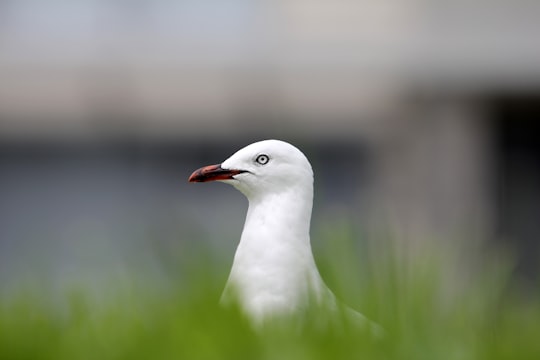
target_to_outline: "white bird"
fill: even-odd
[[[266,140],[251,144],[238,151],[221,164],[202,167],[194,172],[189,178],[189,182],[221,181],[232,185],[246,196],[249,202],[249,206],[241,238],[235,254],[231,271],[221,300],[227,302],[232,298],[238,302],[240,307],[255,324],[260,324],[271,318],[298,314],[313,305],[322,308],[338,310],[339,306],[334,296],[324,283],[319,273],[312,253],[309,233],[313,199],[313,172],[309,161],[301,151],[289,143],[277,140]],[[345,312],[353,314],[355,319],[376,327],[362,315],[347,307]]]

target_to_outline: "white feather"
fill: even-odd
[[[221,164],[223,170],[241,170],[243,173],[236,174],[229,179],[219,179],[234,186],[246,196],[249,202],[249,206],[239,245],[236,251],[231,271],[222,298],[222,302],[237,301],[245,312],[257,325],[272,317],[293,314],[303,311],[313,304],[337,310],[338,306],[334,296],[324,283],[318,271],[312,252],[309,233],[313,199],[313,173],[310,163],[302,152],[290,144],[276,140],[264,140],[250,145],[238,151]],[[352,314],[356,321],[367,322],[364,316],[347,308],[344,312]],[[261,164],[256,161],[261,154],[269,158],[267,163]]]

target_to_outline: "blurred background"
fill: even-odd
[[[486,244],[505,249],[516,260],[516,276],[532,283],[538,280],[540,215],[540,3],[526,0],[409,1],[251,0],[185,0],[181,1],[93,0],[65,1],[0,0],[0,290],[38,282],[52,288],[82,284],[92,287],[116,277],[131,276],[166,286],[179,261],[193,257],[192,246],[207,246],[223,258],[223,277],[227,275],[244,220],[247,201],[232,188],[222,184],[187,184],[187,178],[196,167],[220,162],[240,148],[256,140],[281,138],[300,147],[312,162],[315,172],[314,249],[317,254],[317,231],[345,220],[370,233],[391,233],[413,251],[432,241]]]

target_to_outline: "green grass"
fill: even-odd
[[[325,328],[320,326],[322,314],[315,311],[308,313],[304,325],[281,323],[255,332],[237,309],[222,309],[217,304],[224,279],[222,266],[200,267],[201,263],[216,263],[216,255],[210,252],[196,252],[180,265],[181,272],[189,274],[171,291],[155,291],[139,286],[113,284],[112,295],[100,300],[81,290],[66,294],[60,302],[41,295],[37,288],[2,298],[0,305],[0,359],[289,359],[540,359],[540,296],[530,288],[526,295],[510,281],[512,262],[508,255],[490,250],[484,246],[465,246],[459,243],[431,241],[432,246],[413,247],[405,242],[381,236],[375,241],[352,242],[363,237],[345,224],[321,232],[316,241],[315,253],[324,278],[340,298],[382,325],[387,333],[383,339],[375,339],[360,329],[332,326]]]

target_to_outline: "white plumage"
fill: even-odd
[[[247,197],[249,205],[245,223],[226,287],[221,301],[236,300],[249,317],[257,324],[276,316],[287,316],[306,310],[309,304],[337,310],[337,303],[334,296],[324,283],[317,269],[312,253],[309,234],[313,197],[313,173],[310,163],[302,152],[290,144],[279,140],[266,140],[251,144],[238,151],[221,164],[204,167],[195,171],[188,180],[192,182],[221,181],[231,184]],[[347,309],[355,318],[365,320],[362,315]]]

